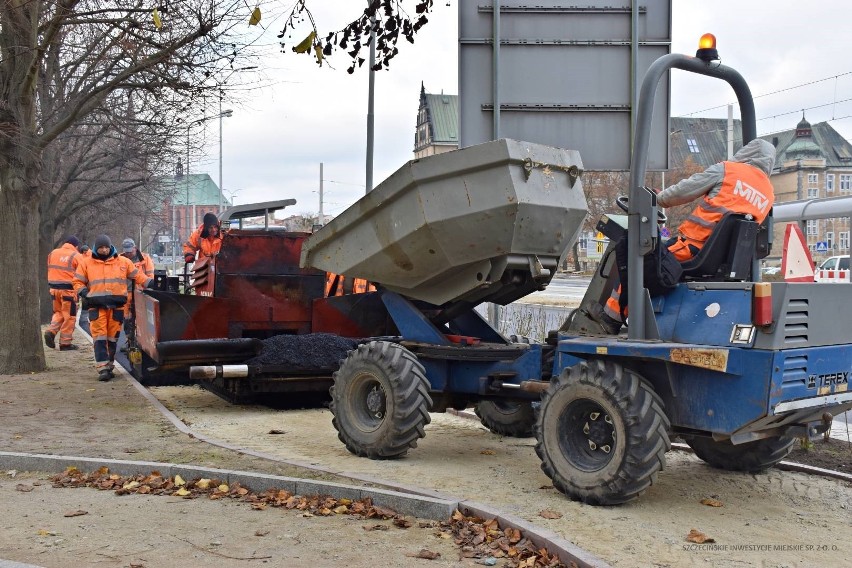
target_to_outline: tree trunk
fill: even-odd
[[[0,275],[0,313],[5,320],[0,327],[0,375],[39,372],[46,368],[40,328],[39,301],[39,263],[40,259],[38,193],[23,180],[27,178],[20,163],[0,169]]]

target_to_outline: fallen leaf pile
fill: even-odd
[[[390,520],[393,526],[402,529],[411,528],[412,523],[392,509],[373,504],[370,497],[357,500],[320,495],[306,496],[295,495],[286,490],[273,488],[259,493],[253,492],[236,482],[227,484],[220,480],[203,478],[186,481],[178,475],[173,478],[164,477],[156,470],[147,475],[125,476],[110,473],[108,468],[104,467],[87,474],[72,466],[50,478],[55,488],[89,487],[102,490],[112,490],[117,495],[135,494],[177,496],[187,499],[201,498],[216,499],[231,498],[246,502],[254,509],[261,510],[278,507],[302,512],[304,517],[339,515],[354,515],[364,519]],[[576,568],[576,564],[566,565],[544,548],[538,548],[517,529],[510,527],[500,528],[496,519],[482,519],[456,511],[448,521],[419,523],[419,528],[437,528],[436,537],[452,538],[460,548],[460,557],[474,559],[487,565],[494,565],[493,560],[506,558],[515,568]],[[436,559],[439,554],[424,549],[409,556],[425,559]],[[388,530],[389,526],[380,523],[362,527],[367,531]],[[86,514],[86,511],[73,511],[72,516]]]
[[[449,530],[454,536],[456,544],[461,547],[461,557],[466,558],[480,559],[495,558],[508,558],[516,568],[569,568],[555,556],[543,548],[538,548],[531,541],[524,537],[521,531],[512,527],[500,528],[496,519],[483,519],[478,517],[466,516],[456,510],[449,521],[441,524],[445,530]]]
[[[288,491],[274,488],[260,493],[255,493],[235,482],[229,485],[215,479],[198,479],[186,481],[178,475],[173,478],[164,477],[156,470],[147,475],[125,476],[110,473],[108,468],[104,467],[87,474],[72,466],[51,478],[54,487],[91,487],[102,490],[113,490],[116,495],[136,494],[178,496],[187,499],[206,497],[213,500],[227,498],[239,499],[250,504],[253,509],[262,510],[268,507],[279,507],[300,511],[306,516],[324,516],[346,514],[356,515],[369,519],[393,520],[394,525],[400,528],[407,528],[412,525],[394,510],[373,504],[370,497],[355,501],[348,499],[317,495],[311,496],[297,496]]]

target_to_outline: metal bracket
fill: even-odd
[[[525,181],[528,181],[534,168],[542,168],[545,174],[551,173],[554,171],[564,171],[568,176],[570,183],[572,189],[576,182],[582,175],[583,171],[575,165],[567,166],[557,166],[540,162],[535,162],[530,158],[525,158],[523,162],[523,166]]]

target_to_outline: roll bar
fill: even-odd
[[[756,122],[754,104],[750,89],[741,75],[733,69],[716,62],[680,54],[668,54],[657,59],[649,68],[643,80],[639,96],[630,172],[628,224],[628,278],[631,284],[628,291],[629,316],[631,321],[628,330],[628,339],[645,339],[655,334],[656,324],[653,313],[646,315],[646,294],[643,278],[643,264],[639,259],[652,250],[657,238],[657,212],[656,197],[643,189],[647,166],[648,151],[655,96],[658,85],[664,73],[673,68],[679,69],[724,80],[730,84],[736,94],[740,107],[744,145],[756,138]]]

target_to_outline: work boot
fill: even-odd
[[[599,304],[595,303],[587,310],[590,317],[601,326],[604,332],[609,335],[617,335],[622,327],[622,323],[605,313],[603,307]]]
[[[113,370],[111,368],[108,372],[109,377],[110,379],[115,378],[115,375]]]
[[[43,336],[46,346],[52,349],[56,348],[55,342],[55,338],[56,334],[48,330],[44,332]]]
[[[103,382],[108,381],[112,378],[112,376],[111,372],[107,369],[101,369],[103,370],[99,371],[98,380]]]
[[[66,345],[60,345],[59,350],[61,351],[74,350],[78,350],[79,346],[73,344],[70,344]]]

